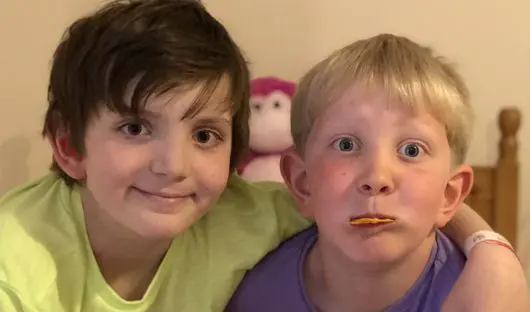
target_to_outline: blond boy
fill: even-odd
[[[470,191],[473,181],[473,171],[464,161],[469,144],[473,115],[466,86],[455,70],[428,48],[419,45],[404,37],[384,34],[358,41],[337,51],[314,67],[302,78],[293,101],[292,116],[292,133],[296,148],[282,158],[282,174],[303,215],[315,219],[316,225],[285,242],[248,273],[230,303],[228,311],[275,311],[304,312],[315,311],[398,312],[439,311],[465,265],[465,256],[439,229],[448,223]]]

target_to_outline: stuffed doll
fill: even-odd
[[[242,178],[251,181],[274,181],[283,182],[279,167],[281,153],[290,148],[293,144],[290,131],[291,98],[294,94],[295,88],[295,84],[291,82],[274,77],[263,77],[252,80],[251,85],[251,90],[249,128],[249,143],[250,151],[246,160],[239,166],[238,171]]]

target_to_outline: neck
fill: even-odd
[[[125,228],[111,219],[104,211],[99,208],[89,192],[85,189],[82,194],[84,212],[87,231],[90,244],[101,273],[110,287],[125,300],[137,300],[142,298],[154,277],[163,258],[172,241],[160,241],[143,237]]]
[[[354,263],[335,247],[319,239],[309,254],[304,268],[305,282],[310,298],[319,311],[349,311],[353,310],[363,312],[378,312],[397,302],[411,288],[422,273],[429,258],[434,241],[434,233],[417,248],[401,259],[388,263],[361,264]]]

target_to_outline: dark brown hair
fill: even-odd
[[[224,75],[230,79],[230,96],[233,119],[233,140],[230,168],[234,169],[248,143],[249,72],[245,58],[222,24],[209,14],[199,0],[118,0],[107,4],[94,13],[78,20],[69,27],[54,54],[48,90],[48,108],[45,118],[43,135],[53,139],[62,134],[68,134],[70,144],[79,155],[84,154],[84,141],[86,128],[92,117],[105,107],[123,114],[139,114],[149,96],[162,94],[173,89],[203,83],[207,94],[213,91]],[[63,172],[54,160],[51,169],[59,174],[70,185],[77,182]],[[135,85],[130,105],[125,102],[125,93],[134,79]],[[192,110],[196,111],[208,103],[208,97],[202,94]]]

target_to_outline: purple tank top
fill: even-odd
[[[247,273],[229,303],[225,311],[230,312],[316,312],[306,294],[303,282],[303,264],[308,251],[314,244],[317,238],[317,230],[314,226],[287,240],[261,260],[252,270]],[[421,276],[400,301],[384,311],[387,312],[439,312],[445,298],[449,293],[465,265],[465,257],[455,244],[438,230],[436,236],[436,241],[432,249],[430,257]]]

